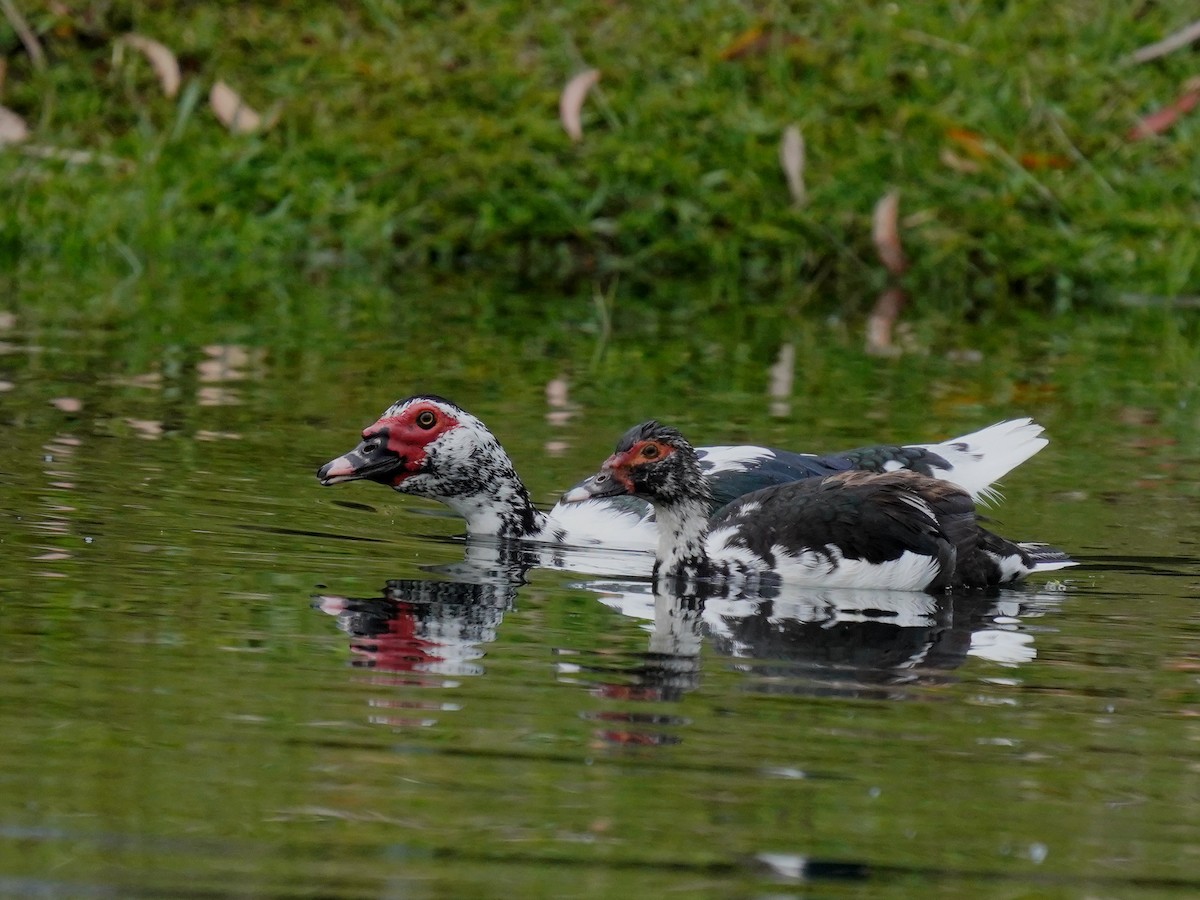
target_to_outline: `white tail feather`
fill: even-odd
[[[951,466],[943,472],[936,472],[937,476],[963,487],[979,502],[990,503],[998,501],[1002,495],[993,484],[1013,469],[1033,456],[1048,444],[1048,440],[1041,436],[1044,429],[1029,418],[1021,418],[997,423],[972,433],[937,444],[918,445],[944,458]]]
[[[1066,552],[1041,542],[1020,542],[1016,545],[1032,558],[1033,565],[1029,572],[1047,572],[1078,565],[1078,562],[1070,558]]]

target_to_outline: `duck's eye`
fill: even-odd
[[[430,410],[424,410],[416,417],[415,421],[418,426],[423,429],[432,429],[436,423],[437,419],[436,415]]]
[[[660,450],[658,446],[654,444],[645,444],[641,451],[641,457],[648,459],[654,459],[660,456]]]
[[[367,454],[373,454],[379,449],[379,443],[372,439],[371,441],[365,442],[362,447],[362,451]]]

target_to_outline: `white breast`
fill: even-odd
[[[600,499],[557,505],[551,510],[542,540],[580,547],[600,546],[616,550],[655,550],[658,534],[654,522],[638,512],[618,508]]]

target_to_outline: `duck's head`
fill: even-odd
[[[363,430],[361,442],[352,450],[320,467],[316,475],[324,486],[362,479],[378,482],[402,492],[442,500],[440,488],[447,476],[455,477],[471,467],[473,459],[493,450],[504,454],[494,436],[479,420],[448,400],[434,395],[418,395],[396,402],[374,423]]]
[[[709,488],[704,478],[694,449],[678,430],[651,420],[632,428],[620,439],[613,454],[607,459],[598,472],[563,496],[563,501],[570,502],[628,494],[656,503],[671,503],[707,495]]]

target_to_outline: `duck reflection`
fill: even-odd
[[[620,681],[602,681],[591,690],[594,695],[607,700],[676,703],[699,686],[705,596],[698,593],[679,594],[656,588],[653,594],[654,622],[647,651],[638,655],[634,664],[620,670]],[[661,745],[679,743],[681,738],[663,727],[687,725],[690,720],[676,715],[621,709],[607,709],[582,712],[583,718],[604,724],[593,736],[604,744]],[[581,667],[567,667],[567,671],[581,671]],[[592,667],[594,673],[602,670]]]
[[[768,598],[728,598],[717,595],[672,594],[662,582],[657,586],[596,582],[583,587],[604,592],[600,600],[623,615],[652,621],[648,650],[624,666],[576,666],[565,672],[587,672],[602,679],[591,688],[594,695],[613,701],[677,702],[701,684],[701,643],[709,643],[709,665],[730,665],[746,674],[745,689],[759,693],[884,700],[928,698],[928,689],[953,681],[952,672],[973,656],[1012,668],[1035,659],[1034,634],[1025,620],[1053,611],[1062,596],[1058,591],[1011,590],[984,597],[978,594],[940,595],[887,591],[795,590]],[[608,743],[659,744],[679,742],[679,735],[659,732],[660,726],[686,724],[685,719],[620,709],[585,713],[585,717],[605,722],[607,727],[594,736]]]
[[[627,653],[557,648],[558,680],[582,685],[604,705],[581,714],[600,726],[594,736],[604,743],[656,745],[680,742],[679,728],[689,722],[679,711],[642,705],[680,703],[701,685],[702,661],[745,673],[744,689],[761,693],[888,700],[929,698],[929,690],[954,679],[953,673],[972,656],[1012,668],[1036,659],[1034,619],[1056,609],[1063,595],[1056,590],[1011,589],[991,594],[936,595],[886,591],[788,589],[771,596],[727,596],[694,583],[683,593],[667,582],[591,580],[577,585],[623,616],[646,621],[650,633],[645,650]],[[482,660],[531,569],[544,563],[537,550],[513,543],[467,542],[463,561],[425,568],[434,578],[388,580],[378,597],[319,596],[313,605],[336,618],[338,627],[349,635],[354,667],[371,670],[373,685],[453,688],[461,677],[483,675]],[[371,720],[399,727],[432,725],[446,704],[391,698],[372,701],[381,712]]]
[[[422,568],[441,579],[393,579],[385,583],[380,596],[368,597],[321,595],[314,598],[314,607],[336,618],[338,627],[350,636],[351,666],[373,670],[373,685],[442,688],[458,686],[458,677],[483,675],[484,647],[495,640],[504,615],[515,607],[517,592],[535,561],[523,547],[481,543],[469,545],[463,562]],[[373,722],[399,727],[428,726],[437,722],[429,713],[456,708],[448,704],[390,698],[373,700],[372,707],[389,711],[370,717]]]
[[[749,661],[739,665],[752,678],[751,689],[762,692],[878,699],[902,699],[914,696],[914,688],[929,688],[953,680],[953,672],[972,656],[1011,666],[1034,659],[1033,634],[1020,630],[1020,619],[1043,614],[1050,599],[1016,592],[1003,597],[981,597],[977,595],[928,595],[865,591],[843,596],[836,591],[762,600],[746,615],[743,609],[714,610],[707,633],[717,654]]]

